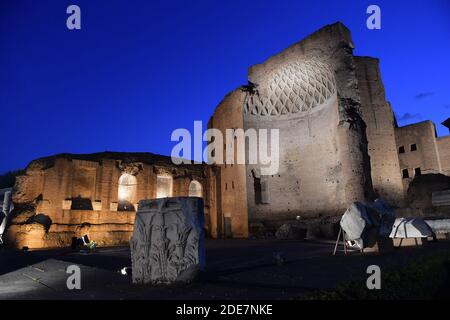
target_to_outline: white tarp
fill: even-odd
[[[7,221],[7,217],[1,210],[0,212],[0,244],[3,244],[2,236],[6,228]]]
[[[5,231],[8,220],[8,214],[12,211],[13,207],[13,206],[10,200],[12,191],[9,189],[4,192],[3,197],[3,201],[2,206],[0,209],[0,244],[3,244],[3,240],[2,238],[3,234]]]
[[[435,234],[439,234],[441,233],[443,234],[450,233],[450,219],[438,219],[434,220],[426,220],[424,221],[428,224]]]
[[[345,232],[348,240],[357,240],[363,237],[363,234],[366,228],[372,226],[371,220],[367,213],[365,206],[361,203],[355,202],[348,208],[344,214],[341,219],[340,224],[342,228]]]
[[[384,237],[388,237],[395,219],[395,214],[388,204],[381,199],[377,199],[376,202],[364,204],[357,202],[353,203],[347,210],[341,218],[340,225],[345,233],[347,241],[348,240],[357,242],[360,247],[369,247],[375,243],[378,236]]]
[[[433,232],[429,225],[422,219],[418,218],[397,218],[394,223],[390,236],[390,238],[422,238],[432,236]]]

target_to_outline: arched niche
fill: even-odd
[[[173,191],[173,178],[171,175],[167,174],[158,174],[157,177],[156,196],[157,198],[161,198],[172,197]]]
[[[137,188],[137,179],[134,175],[127,173],[123,173],[120,177],[118,183],[118,211],[134,211],[135,209],[133,204],[136,200]]]
[[[189,188],[189,197],[202,197],[202,186],[200,182],[196,180],[192,180],[190,183]]]

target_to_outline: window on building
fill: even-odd
[[[196,180],[192,180],[190,183],[189,188],[189,197],[202,197],[202,187],[201,183]]]
[[[232,181],[232,189],[234,189],[234,181]]]
[[[261,179],[256,177],[254,177],[254,190],[255,200],[255,204],[262,204],[262,192]]]
[[[163,174],[165,175],[158,175],[157,178],[157,198],[162,198],[171,197],[173,192],[173,180],[172,176],[168,174]]]
[[[255,204],[268,204],[269,202],[268,181],[264,180],[261,180],[261,178],[254,177],[254,186],[255,200]]]
[[[416,151],[417,149],[417,145],[416,144],[412,144],[410,147],[410,151]]]
[[[420,176],[421,174],[421,168],[419,167],[414,169],[415,175],[416,176]]]
[[[405,153],[405,147],[404,146],[400,146],[399,149],[399,154],[401,154]]]
[[[137,187],[137,178],[131,174],[125,173],[120,176],[118,183],[118,211],[134,211],[134,207],[133,203],[134,203],[136,199]]]
[[[232,220],[230,216],[225,216],[224,219],[224,234],[225,238],[231,238],[232,236]]]
[[[403,169],[402,171],[402,175],[403,179],[408,178],[409,178],[409,173],[408,169]]]
[[[265,204],[269,204],[269,195],[268,182],[267,180],[263,180],[261,183],[262,199],[262,203]]]
[[[93,208],[91,200],[87,198],[82,198],[80,194],[78,197],[76,197],[72,198],[71,206],[71,210],[93,210]]]

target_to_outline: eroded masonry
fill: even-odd
[[[170,158],[151,154],[107,153],[88,155],[61,155],[35,160],[27,167],[25,175],[19,177],[14,188],[14,210],[11,215],[7,235],[8,242],[18,247],[27,246],[31,248],[66,246],[72,237],[86,234],[101,245],[116,245],[128,242],[132,232],[138,200],[179,196],[195,196],[204,198],[205,232],[212,237],[245,237],[272,232],[285,222],[304,224],[313,236],[331,236],[340,217],[354,200],[365,202],[381,197],[397,209],[397,215],[450,215],[450,199],[433,203],[433,192],[445,192],[450,189],[450,136],[437,137],[434,124],[429,121],[398,128],[391,105],[387,102],[377,58],[353,56],[354,47],[349,30],[339,22],[325,27],[262,63],[249,68],[248,83],[228,94],[216,108],[207,126],[224,131],[228,129],[279,129],[280,141],[279,172],[275,175],[262,175],[260,165],[227,163],[223,165],[174,165]],[[448,118],[443,124],[449,126]]]

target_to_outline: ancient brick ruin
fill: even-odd
[[[231,234],[247,235],[249,226],[252,233],[272,227],[277,227],[284,221],[326,221],[333,223],[353,201],[369,201],[381,197],[397,208],[400,214],[413,214],[424,215],[429,207],[424,206],[416,210],[409,210],[410,200],[407,195],[410,182],[420,174],[435,173],[450,176],[449,165],[450,136],[437,138],[434,124],[429,121],[399,128],[390,104],[386,99],[377,58],[353,56],[354,47],[349,30],[339,22],[325,27],[260,64],[249,68],[249,85],[237,89],[225,97],[214,112],[209,125],[222,131],[228,128],[278,128],[280,132],[280,172],[275,176],[260,176],[258,165],[221,165],[222,184],[220,189],[221,207],[217,212],[223,216],[217,221],[230,219]],[[440,183],[439,190],[445,187]]]
[[[249,83],[228,94],[217,107],[207,126],[224,131],[230,128],[280,129],[280,169],[277,175],[261,175],[261,166],[252,164],[195,165],[174,165],[170,158],[151,154],[104,153],[89,155],[60,155],[33,161],[27,168],[25,175],[18,177],[13,198],[15,207],[7,236],[9,243],[19,247],[26,246],[33,248],[67,246],[72,236],[86,235],[103,245],[116,245],[128,242],[132,233],[138,200],[178,196],[202,196],[205,204],[205,230],[210,237],[247,237],[264,229],[275,228],[288,221],[336,223],[351,203],[371,201],[379,197],[384,198],[402,214],[434,214],[430,200],[426,206],[411,207],[411,200],[408,196],[410,184],[420,176],[430,174],[439,175],[443,181],[432,191],[443,191],[450,172],[450,136],[437,138],[434,123],[429,121],[398,128],[391,106],[387,101],[377,58],[353,56],[354,47],[349,30],[339,22],[325,27],[260,64],[250,67],[248,77]]]
[[[203,197],[205,205],[205,217],[209,220],[210,208],[215,208],[215,202],[214,188],[210,188],[210,183],[215,180],[213,169],[204,165],[187,165],[173,166],[171,158],[147,153],[112,153],[106,152],[92,155],[76,155],[66,154],[35,160],[27,167],[26,174],[17,178],[13,200],[17,204],[11,218],[7,236],[9,242],[20,248],[24,246],[32,248],[69,246],[72,238],[87,235],[101,245],[118,245],[128,243],[132,234],[137,206],[140,199],[186,196]]]

